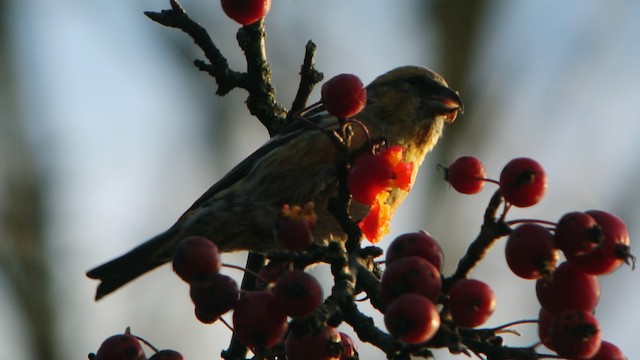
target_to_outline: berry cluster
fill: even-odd
[[[356,354],[351,338],[326,325],[317,333],[302,333],[289,330],[287,319],[307,316],[319,307],[324,298],[323,290],[317,279],[301,269],[292,269],[290,265],[273,261],[263,267],[256,276],[259,286],[255,291],[244,293],[240,298],[237,284],[229,277],[219,273],[220,263],[216,245],[208,239],[201,237],[190,237],[183,240],[174,251],[173,267],[178,276],[191,285],[191,297],[195,305],[197,319],[204,323],[211,323],[219,319],[221,315],[233,309],[233,331],[236,338],[246,346],[258,354],[279,347],[283,347],[288,359],[307,359],[311,348],[317,359],[351,359],[343,354]],[[303,208],[285,206],[282,214],[276,221],[276,236],[284,236],[287,240],[286,244],[290,244],[295,234],[307,240],[309,229],[315,217],[310,206]],[[299,243],[294,241],[293,249],[300,250]]]
[[[382,275],[379,294],[383,307],[385,325],[393,337],[407,344],[419,344],[430,340],[440,328],[442,315],[447,318],[451,317],[454,323],[459,326],[472,328],[482,325],[491,315],[495,308],[495,296],[490,287],[483,282],[473,279],[460,279],[450,287],[447,294],[443,294],[442,279],[441,274],[444,257],[440,246],[433,237],[423,231],[401,235],[392,241],[386,255],[386,267]],[[437,304],[445,305],[441,313],[438,312]]]
[[[610,213],[597,210],[567,213],[556,223],[540,220],[504,220],[511,206],[530,206],[540,201],[546,190],[547,178],[541,166],[529,158],[512,159],[503,169],[499,181],[488,179],[482,163],[472,156],[456,159],[445,171],[447,180],[455,190],[469,194],[480,192],[487,182],[500,185],[496,195],[506,203],[499,221],[506,229],[505,257],[509,267],[518,277],[536,280],[536,292],[541,308],[538,321],[538,333],[541,343],[565,359],[624,359],[622,351],[612,343],[602,340],[601,329],[593,313],[601,295],[597,276],[610,273],[625,263],[633,264],[635,259],[630,253],[628,231],[623,221]],[[176,247],[173,257],[173,269],[189,286],[197,320],[211,324],[233,309],[233,335],[255,353],[269,357],[283,354],[289,359],[345,360],[359,358],[353,340],[324,320],[315,325],[293,326],[294,321],[306,321],[323,312],[323,289],[315,277],[304,271],[305,263],[296,261],[296,257],[313,251],[311,234],[316,218],[312,203],[302,207],[285,205],[274,223],[274,235],[292,255],[282,260],[273,259],[255,273],[256,289],[241,295],[236,281],[219,272],[222,266],[216,245],[207,238],[195,236],[186,238]],[[438,242],[425,231],[399,235],[389,245],[377,289],[366,291],[373,305],[383,313],[385,326],[393,340],[401,347],[453,346],[446,334],[470,331],[486,322],[496,309],[496,299],[491,287],[482,281],[466,277],[471,268],[447,278],[442,276],[444,255]],[[357,157],[351,165],[346,184],[354,200],[375,208],[377,202],[383,202],[391,189],[409,190],[413,170],[412,164],[402,162],[404,148],[389,147]],[[146,358],[138,339],[128,333],[107,338],[92,359],[137,360]],[[158,351],[149,359],[182,360],[181,355],[171,350]]]
[[[239,290],[236,282],[230,277],[219,272],[221,265],[220,257],[217,246],[207,238],[198,236],[186,237],[180,242],[174,251],[172,264],[174,270],[179,277],[190,285],[190,295],[195,307],[195,314],[198,320],[204,323],[213,323],[223,314],[234,308],[238,302]]]
[[[92,353],[88,355],[89,360],[184,360],[184,357],[176,351],[172,350],[158,350],[145,340],[132,335],[128,327],[124,333],[111,336],[104,340],[96,353]],[[143,343],[150,347],[155,353],[148,359],[142,347]]]
[[[510,231],[505,248],[506,261],[512,272],[523,279],[536,279],[536,293],[541,306],[538,322],[540,340],[547,347],[563,357],[574,359],[624,359],[621,352],[615,345],[601,340],[601,331],[594,312],[600,296],[600,288],[597,276],[611,273],[625,263],[635,266],[635,259],[630,252],[628,231],[623,221],[615,215],[599,210],[591,210],[583,212],[576,211],[565,214],[556,224],[541,220],[511,221],[504,224],[512,225],[522,223]],[[506,216],[509,205],[525,207],[538,203],[545,193],[547,181],[544,171],[538,163],[528,158],[520,158],[510,161],[503,169],[499,181],[487,179],[482,163],[474,157],[466,156],[455,160],[445,171],[445,177],[454,189],[462,193],[471,194],[479,192],[486,181],[500,185],[500,194],[507,203],[502,218]],[[566,260],[558,265],[561,252]]]
[[[498,181],[486,178],[486,172],[482,163],[479,159],[471,156],[464,156],[457,159],[447,168],[439,166],[445,170],[445,179],[456,191],[466,194],[474,194],[480,192],[484,187],[485,182],[490,182],[498,184],[504,200],[511,205],[519,207],[528,207],[536,204],[542,199],[546,192],[548,180],[545,171],[539,163],[529,158],[516,158],[507,163],[503,168]]]

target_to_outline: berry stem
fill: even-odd
[[[159,350],[148,341],[141,337],[136,335],[132,335],[136,338],[143,343],[148,347],[154,352],[157,353]]]
[[[487,178],[476,178],[479,180],[486,181],[484,182],[492,183],[499,186],[500,185],[499,181],[493,179]]]
[[[231,341],[227,350],[222,351],[221,358],[229,360],[242,359],[246,358],[248,348],[238,340],[234,332]],[[255,273],[265,264],[265,256],[259,253],[249,252],[246,263],[246,269],[248,269]],[[241,284],[241,289],[247,291],[255,290],[256,287],[255,276],[248,276],[246,271]]]
[[[497,332],[507,328],[510,327],[523,324],[529,324],[536,323],[540,322],[536,319],[522,319],[524,320],[519,320],[507,323],[497,327],[491,329],[492,331]]]
[[[221,265],[225,267],[234,269],[239,270],[251,275],[256,279],[261,281],[265,283],[269,282],[261,276],[256,272],[248,268],[243,267],[232,264],[226,263],[222,263]]]
[[[221,316],[219,319],[232,333],[234,331],[233,327],[223,318]]]
[[[557,225],[557,223],[545,220],[537,219],[529,219],[526,218],[522,219],[518,219],[507,221],[506,224],[510,226],[523,223],[535,223],[543,225],[547,225],[553,227],[554,229]]]

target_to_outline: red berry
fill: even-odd
[[[539,312],[538,323],[538,333],[540,341],[548,348],[551,350],[554,350],[552,345],[550,339],[549,333],[552,325],[555,319],[555,315],[548,311],[543,308],[541,308]]]
[[[601,228],[593,217],[586,213],[582,212],[571,212],[562,216],[557,225],[554,236],[554,245],[564,253],[568,257],[573,257],[585,254],[591,251],[596,247],[601,245],[604,239],[603,232]]]
[[[387,266],[382,276],[380,288],[380,299],[385,306],[391,303],[394,299],[403,294],[412,293],[421,295],[433,301],[437,299],[442,290],[440,273],[435,266],[422,258],[415,256],[412,256],[398,259]]]
[[[505,254],[508,265],[514,274],[525,279],[536,279],[550,275],[553,271],[559,258],[558,252],[553,246],[553,236],[550,231],[540,225],[532,223],[526,223],[519,226],[512,231],[507,240],[505,248]]]
[[[197,320],[204,324],[211,324],[215,322],[220,318],[220,314],[216,312],[209,312],[200,308],[196,306],[194,309],[194,314]]]
[[[389,222],[392,214],[391,213],[390,206],[382,201],[375,201],[371,206],[368,213],[362,220],[358,222],[358,226],[368,241],[374,244],[378,242],[382,237],[388,233],[389,229]]]
[[[180,353],[173,350],[160,350],[151,356],[148,360],[184,360],[184,358]]]
[[[210,240],[204,237],[198,236],[190,236],[181,241],[175,249],[173,255],[173,269],[179,277],[188,283],[199,279],[203,279],[210,275],[218,272],[221,266],[220,257],[217,246]]]
[[[348,188],[353,198],[357,201],[363,204],[369,205],[373,204],[377,196],[382,192],[389,188],[390,183],[394,176],[393,167],[386,159],[378,154],[369,154],[358,157],[353,163],[350,169],[347,181]]]
[[[607,341],[602,341],[600,348],[596,354],[589,360],[626,360],[627,358],[619,347]]]
[[[221,0],[222,9],[228,17],[242,25],[249,25],[265,17],[269,10],[271,5],[271,0]]]
[[[459,325],[465,327],[476,327],[485,323],[494,312],[496,304],[495,295],[492,289],[485,283],[481,281],[473,279],[461,279],[456,281],[449,291],[449,302],[451,314],[454,322]]]
[[[365,106],[367,97],[366,90],[361,80],[356,75],[350,74],[340,74],[332,78],[323,84],[321,88],[321,99],[327,111],[334,116],[341,118],[348,118],[353,116],[360,112]]]
[[[316,220],[316,215],[314,211],[312,203],[308,203],[304,208],[296,205],[292,206],[284,205],[276,221],[274,229],[274,235],[278,241],[288,249],[296,251],[306,249],[314,240],[311,230],[315,224]]]
[[[386,264],[388,265],[400,258],[411,256],[418,256],[423,258],[433,265],[441,272],[443,267],[444,259],[444,255],[441,247],[436,240],[423,230],[418,232],[402,234],[392,241],[387,250],[386,257]]]
[[[196,308],[196,316],[202,323],[213,323],[223,314],[234,308],[238,301],[239,291],[237,284],[231,277],[218,273],[211,275],[205,280],[190,283],[190,296]]]
[[[466,194],[475,194],[479,192],[483,189],[485,183],[486,173],[482,162],[477,158],[470,156],[464,156],[457,159],[449,165],[445,172],[445,178],[456,191]]]
[[[340,355],[340,360],[356,360],[359,358],[356,345],[352,338],[343,332],[339,332],[341,340],[342,350],[341,357]]]
[[[503,169],[500,176],[500,186],[501,192],[506,201],[518,207],[527,207],[538,203],[542,198],[546,192],[547,186],[547,177],[544,170],[540,164],[534,160],[527,158],[516,158],[507,163]]]
[[[283,337],[287,329],[287,319],[286,315],[280,308],[272,292],[267,290],[262,290],[249,293],[241,297],[236,306],[233,315],[233,319],[234,333],[240,342],[250,348],[256,350],[260,350],[269,349],[276,345]]]
[[[404,294],[393,300],[385,310],[384,315],[384,323],[390,334],[397,339],[409,344],[417,344],[427,341],[432,338],[440,327],[440,317],[436,307],[433,302],[423,296],[415,294]]]
[[[554,350],[562,357],[573,359],[589,359],[597,353],[601,345],[601,334],[598,321],[591,312],[580,310],[564,311],[558,314],[551,327],[549,333],[549,340]]]
[[[322,303],[323,297],[323,291],[321,285],[315,277],[301,270],[295,270],[284,273],[280,276],[272,290],[275,296],[277,302],[281,308],[288,316],[295,317],[308,315],[312,312]]]
[[[259,277],[255,279],[257,289],[263,289],[267,288],[270,284],[274,284],[283,273],[289,270],[290,264],[285,262],[271,261],[260,269],[258,273]]]
[[[536,281],[536,291],[537,297],[542,307],[554,314],[567,310],[576,310],[593,311],[598,302],[600,295],[600,288],[598,280],[596,276],[584,273],[573,266],[568,262],[563,262],[553,273],[550,279],[542,278]]]
[[[355,159],[351,166],[347,180],[348,189],[355,200],[366,205],[370,205],[374,203],[379,194],[390,188],[394,187],[407,191],[410,189],[414,167],[413,162],[404,162],[403,158],[406,148],[399,146],[391,146],[373,154],[368,154],[362,155]]]
[[[96,352],[94,360],[146,360],[146,356],[139,341],[136,337],[129,334],[118,334],[110,337],[103,341],[97,352]]]
[[[625,224],[620,218],[614,215],[603,211],[595,210],[585,212],[595,220],[602,230],[603,240],[601,245],[594,248],[589,252],[584,254],[574,255],[567,254],[567,260],[583,271],[595,275],[601,275],[610,273],[617,269],[625,262],[634,263],[635,259],[630,253],[630,249],[629,245],[630,241],[629,234]]]
[[[287,337],[285,344],[286,360],[339,360],[342,348],[340,333],[333,327],[327,326],[317,334],[313,334],[299,335],[295,332],[291,332]]]

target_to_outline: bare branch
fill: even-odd
[[[300,76],[301,74],[300,82],[297,93],[291,107],[287,121],[290,122],[293,116],[302,110],[303,110],[315,85],[324,79],[324,77],[322,73],[316,70],[315,65],[315,61],[316,45],[310,39],[305,47],[305,55],[303,63],[301,67]]]
[[[469,272],[473,269],[478,262],[482,260],[488,251],[497,239],[509,234],[511,228],[501,219],[497,220],[496,215],[498,208],[502,201],[502,196],[498,189],[491,199],[484,216],[484,221],[479,234],[476,238],[469,246],[464,256],[460,259],[456,271],[449,277],[444,280],[443,285],[443,291],[446,293],[450,287],[458,280],[467,276]]]
[[[287,113],[286,109],[276,101],[275,90],[271,83],[271,73],[270,66],[267,60],[265,44],[266,36],[264,18],[255,23],[241,28],[237,34],[238,43],[244,53],[247,62],[248,86],[249,96],[246,101],[249,111],[255,116],[264,124],[271,136],[275,135],[279,129],[283,127]]]
[[[218,87],[216,94],[222,96],[226,94],[234,88],[241,88],[248,89],[248,83],[247,74],[231,70],[228,65],[227,61],[204,28],[189,17],[179,3],[175,0],[170,0],[171,6],[171,10],[163,10],[159,13],[155,12],[143,12],[147,17],[156,22],[165,26],[179,29],[188,34],[193,40],[203,51],[210,63],[208,64],[198,59],[194,63],[199,69],[207,72],[216,80]]]

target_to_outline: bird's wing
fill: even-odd
[[[258,161],[275,149],[308,131],[317,131],[321,129],[332,130],[337,128],[339,123],[338,119],[330,114],[321,107],[302,114],[300,119],[295,120],[280,133],[272,138],[229,171],[227,174],[214,184],[193,203],[183,214],[179,219],[182,219],[190,214],[195,210],[207,203],[207,201],[222,191],[228,188],[245,177],[255,166]]]

